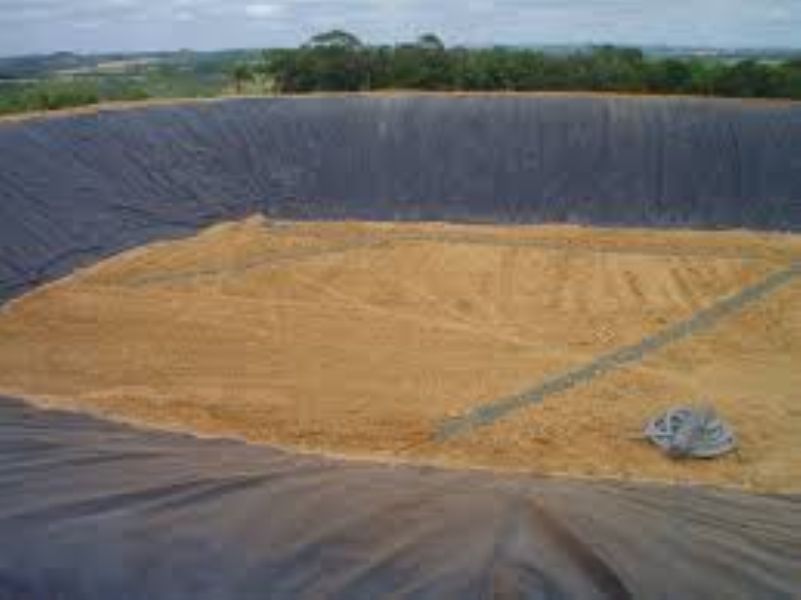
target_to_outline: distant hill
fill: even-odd
[[[8,80],[21,79],[25,80],[46,78],[60,74],[80,72],[89,73],[97,72],[102,65],[110,63],[150,63],[200,69],[223,63],[227,64],[238,61],[251,60],[261,53],[257,50],[240,50],[234,49],[208,52],[199,52],[188,50],[164,52],[80,54],[68,52],[62,52],[40,55],[27,55],[7,57],[0,57],[0,80]]]

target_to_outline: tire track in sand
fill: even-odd
[[[492,424],[513,412],[541,402],[548,396],[576,387],[608,372],[642,360],[646,356],[671,344],[682,340],[702,330],[710,328],[729,315],[767,296],[801,276],[801,263],[796,263],[779,271],[774,272],[761,280],[698,311],[688,318],[643,339],[639,342],[602,355],[588,363],[547,379],[535,388],[479,406],[463,415],[441,421],[434,434],[434,441],[441,443],[469,433],[475,429]]]

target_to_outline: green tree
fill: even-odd
[[[693,86],[693,73],[690,66],[685,62],[673,59],[670,59],[656,62],[650,66],[646,77],[649,90],[662,93],[682,93],[689,92]]]
[[[314,47],[337,47],[352,50],[360,49],[364,46],[358,37],[351,33],[343,30],[336,29],[315,35],[307,42],[307,46]]]
[[[476,49],[446,48],[438,36],[430,33],[421,36],[411,43],[377,47],[365,46],[352,34],[338,29],[315,36],[299,49],[270,52],[267,69],[273,76],[279,90],[297,92],[328,90],[339,91],[397,88],[435,90],[571,90],[708,94],[775,97],[782,96],[801,97],[801,60],[778,65],[746,61],[731,64],[711,59],[680,60],[647,59],[640,49],[605,45],[569,54],[552,55],[525,49],[502,47]]]
[[[418,37],[416,44],[417,47],[424,50],[435,51],[441,51],[445,50],[445,46],[441,39],[436,34],[428,33]]]
[[[253,71],[249,65],[243,63],[239,63],[233,67],[231,75],[234,82],[237,94],[241,94],[243,86],[245,82],[253,81],[255,76]]]
[[[738,63],[729,68],[723,70],[719,73],[714,82],[715,93],[726,96],[753,97],[768,97],[780,95],[781,87],[779,80],[775,75],[771,67],[760,64],[752,60],[747,60]]]

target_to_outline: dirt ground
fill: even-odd
[[[565,226],[511,227],[368,223],[287,223],[256,218],[215,226],[190,239],[155,244],[124,253],[0,307],[0,392],[60,406],[73,407],[132,422],[337,454],[583,476],[731,485],[763,491],[801,491],[801,277],[713,327],[647,356],[643,361],[602,376],[444,443],[433,438],[442,422],[500,398],[535,387],[542,380],[588,362],[596,356],[636,342],[801,259],[801,237],[775,234],[598,229]],[[674,462],[637,437],[647,419],[668,406],[704,401],[713,404],[739,434],[740,452],[714,461]]]

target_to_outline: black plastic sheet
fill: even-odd
[[[236,442],[138,430],[79,415],[38,410],[10,399],[0,399],[0,598],[88,600],[160,598],[168,599],[329,598],[561,598],[791,599],[801,590],[801,498],[760,496],[698,488],[576,482],[406,466],[391,466],[294,455]]]
[[[278,217],[313,219],[337,218],[519,222],[565,221],[591,224],[720,227],[801,230],[801,103],[547,95],[498,97],[482,96],[314,97],[234,100],[141,108],[0,123],[0,299],[9,298],[81,264],[154,239],[191,233],[206,224],[259,211]]]

